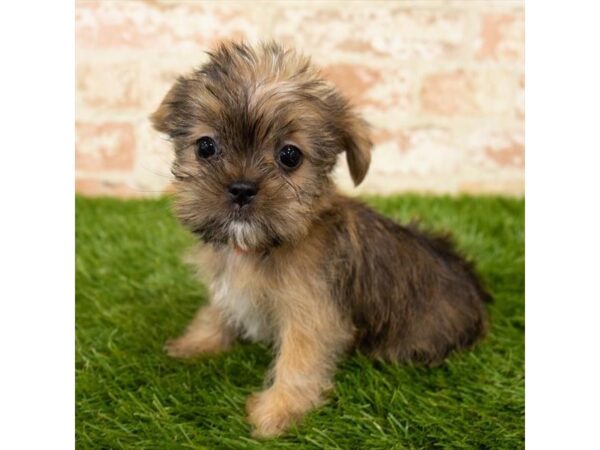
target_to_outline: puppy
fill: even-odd
[[[486,323],[485,301],[490,299],[469,263],[456,253],[448,239],[398,225],[356,201],[337,193],[330,175],[340,153],[345,154],[352,179],[357,186],[368,172],[372,144],[368,127],[333,86],[323,80],[305,57],[272,43],[253,48],[244,44],[224,43],[209,55],[209,60],[195,72],[179,78],[151,118],[154,127],[171,138],[176,156],[173,166],[176,217],[201,241],[192,258],[210,289],[210,302],[200,309],[182,337],[168,342],[165,349],[170,356],[185,358],[228,350],[238,338],[271,343],[276,353],[269,387],[247,399],[247,414],[256,436],[276,436],[322,402],[324,392],[331,388],[337,360],[354,348],[374,357],[394,362],[438,364],[453,350],[468,347],[484,334]]]

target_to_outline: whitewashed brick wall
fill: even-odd
[[[89,195],[155,196],[169,189],[171,148],[150,126],[146,117],[155,109],[177,75],[192,69],[206,59],[203,53],[221,39],[244,39],[250,42],[273,38],[306,52],[350,98],[374,128],[375,151],[371,171],[361,187],[354,191],[342,161],[337,172],[340,185],[352,192],[377,193],[412,191],[447,193],[497,193],[522,195],[524,188],[524,10],[522,2],[509,0],[417,1],[259,1],[197,2],[119,1],[77,1],[76,6],[76,191]]]

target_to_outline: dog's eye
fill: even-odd
[[[303,155],[299,148],[293,145],[286,145],[280,149],[278,156],[278,161],[284,168],[289,169],[296,169],[301,164]]]
[[[200,138],[197,142],[197,146],[196,151],[198,158],[208,158],[216,154],[217,150],[216,144],[214,140],[207,136],[205,136]]]

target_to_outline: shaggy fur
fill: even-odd
[[[453,350],[468,347],[484,334],[486,327],[485,301],[490,299],[468,262],[457,254],[447,237],[429,235],[412,226],[402,227],[359,203],[337,193],[330,177],[339,153],[345,153],[354,183],[360,184],[369,169],[371,145],[368,127],[333,86],[323,80],[305,57],[270,43],[254,48],[241,44],[227,43],[219,46],[199,70],[178,79],[152,117],[154,127],[171,137],[177,155],[172,169],[176,191],[175,212],[180,221],[202,241],[190,257],[211,290],[210,304],[202,308],[183,336],[166,344],[167,353],[176,357],[189,357],[226,350],[238,337],[271,343],[277,354],[268,388],[248,399],[248,418],[258,436],[276,436],[322,401],[324,392],[331,387],[336,361],[355,347],[376,358],[402,362],[440,363]],[[259,189],[247,206],[235,205],[228,191],[234,182],[250,183]],[[300,149],[303,157],[299,167],[291,170],[278,163],[278,152],[288,144]],[[217,151],[210,157],[197,156],[200,138],[213,138]]]

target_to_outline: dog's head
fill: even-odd
[[[369,167],[371,144],[366,123],[352,111],[347,102],[332,86],[323,80],[305,57],[274,44],[265,44],[255,49],[243,44],[226,43],[219,46],[210,56],[209,61],[192,74],[179,78],[151,118],[155,129],[170,136],[175,148],[176,157],[172,170],[176,180],[175,211],[183,224],[208,242],[230,244],[244,250],[258,250],[299,239],[307,232],[320,206],[333,191],[330,175],[339,153],[345,152],[352,178],[357,185],[363,180]]]

